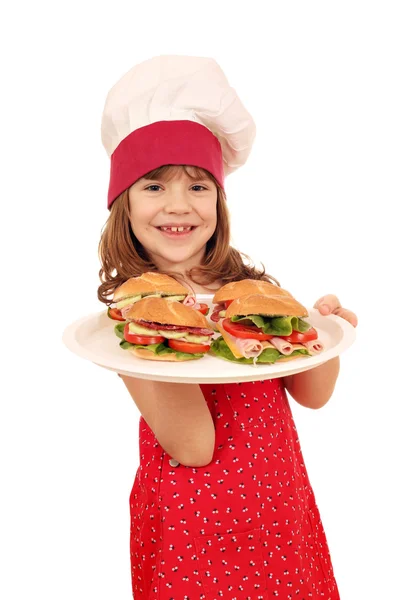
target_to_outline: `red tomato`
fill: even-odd
[[[234,300],[227,300],[229,301],[225,301],[225,308],[226,310],[229,306]]]
[[[108,316],[112,319],[121,321],[125,321],[125,320],[122,316],[121,310],[115,308],[111,308],[109,307],[107,312]]]
[[[172,339],[168,339],[168,343],[171,348],[179,352],[192,353],[203,353],[207,352],[210,348],[210,344],[201,344]]]
[[[229,319],[225,319],[222,323],[223,328],[229,333],[234,336],[240,338],[247,338],[256,339],[261,341],[265,341],[270,339],[275,336],[268,334],[264,334],[262,330],[255,326],[242,325],[240,322],[233,322]]]
[[[297,331],[293,331],[291,335],[287,336],[278,336],[289,342],[296,343],[301,343],[318,339],[318,333],[315,328],[311,328],[306,332],[302,333]]]
[[[209,309],[208,305],[204,303],[200,303],[200,308],[198,309],[197,310],[203,314],[206,315],[208,314]]]
[[[133,344],[146,345],[154,344],[163,342],[166,339],[160,335],[156,335],[152,336],[139,334],[133,334],[129,332],[129,324],[127,323],[124,329],[124,336],[125,340]]]

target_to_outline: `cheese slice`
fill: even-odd
[[[222,325],[219,321],[218,323],[217,321],[216,326],[219,332],[220,332],[229,348],[235,357],[236,358],[243,358],[243,354],[241,354],[237,346],[236,339],[223,329]]]
[[[263,345],[263,350],[267,348],[273,348],[277,349],[268,341],[261,341],[262,347]]]

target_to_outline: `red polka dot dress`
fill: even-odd
[[[181,465],[164,451],[144,419],[140,417],[140,462],[130,497],[132,589],[134,600],[304,600],[312,599],[340,600],[323,527],[304,463],[296,429],[282,379],[200,386],[212,415],[216,431],[216,442],[212,462],[204,467],[195,468]]]

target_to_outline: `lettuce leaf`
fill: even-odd
[[[124,340],[124,335],[123,335],[125,324],[126,326],[126,322],[120,322],[114,327],[114,331],[117,336],[123,340]]]
[[[248,359],[244,357],[240,358],[236,358],[221,335],[220,337],[212,341],[211,345],[210,352],[216,356],[223,359],[235,362],[247,364],[253,364],[253,358]],[[280,358],[284,358],[286,355],[281,354],[276,348],[266,348],[257,358],[256,363],[269,363],[271,364],[277,362]],[[301,354],[306,355],[310,355],[306,348],[294,350],[290,356],[293,356]]]
[[[270,317],[258,315],[250,315],[242,316],[236,315],[231,318],[232,322],[236,322],[244,320],[250,320],[258,327],[262,329],[264,333],[279,336],[285,336],[290,335],[293,331],[305,332],[311,328],[311,325],[302,319],[294,316],[280,317]]]

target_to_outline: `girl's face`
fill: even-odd
[[[161,270],[175,269],[182,272],[200,264],[205,252],[206,243],[212,236],[216,228],[217,220],[217,188],[213,181],[207,178],[194,180],[188,176],[183,168],[179,168],[170,181],[140,178],[129,189],[130,222],[134,234],[146,250],[157,267]],[[184,227],[184,232],[174,231],[170,228]]]

